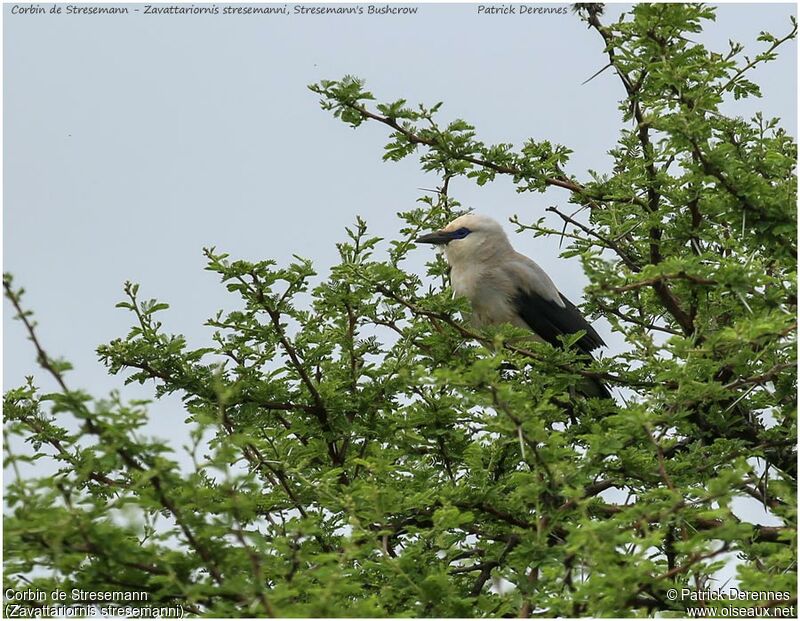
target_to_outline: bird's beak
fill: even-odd
[[[414,241],[417,243],[422,243],[438,245],[446,244],[453,239],[450,233],[443,231],[436,231],[419,237]]]

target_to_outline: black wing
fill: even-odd
[[[537,335],[554,346],[561,347],[559,336],[572,334],[582,330],[586,332],[577,343],[578,349],[587,354],[605,344],[600,336],[581,314],[577,307],[560,293],[564,306],[560,306],[554,302],[529,291],[518,290],[513,302],[518,313]]]

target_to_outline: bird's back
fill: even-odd
[[[527,257],[512,250],[482,263],[453,265],[451,271],[451,284],[455,295],[467,297],[470,301],[473,313],[472,319],[474,324],[480,326],[499,324],[507,322],[522,328],[531,328],[520,316],[513,301],[518,294],[521,286],[526,290],[537,290],[556,304],[561,302],[558,291],[553,283],[540,267]]]
[[[539,338],[556,346],[560,345],[559,337],[583,330],[587,332],[578,343],[578,347],[586,353],[602,345],[603,341],[574,305],[560,293],[551,279],[538,264],[526,256],[512,250],[482,263],[452,266],[451,277],[454,294],[470,299],[473,313],[472,320],[475,325],[481,326],[507,323],[532,330]]]

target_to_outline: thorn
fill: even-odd
[[[610,67],[614,66],[612,65],[610,61],[609,63],[583,82],[582,81],[581,85],[585,85]]]

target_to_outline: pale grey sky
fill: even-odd
[[[582,82],[606,64],[601,41],[573,15],[478,16],[476,5],[419,5],[417,16],[125,16],[15,15],[4,5],[4,266],[27,291],[24,304],[36,311],[40,337],[50,354],[67,358],[76,366],[68,381],[99,396],[122,385],[121,377],[109,377],[93,352],[98,345],[128,332],[132,317],[115,306],[126,278],[141,283],[141,297],[156,297],[172,305],[162,316],[166,330],[184,333],[193,347],[207,344],[212,331],[202,323],[232,301],[213,273],[205,272],[201,248],[211,244],[237,258],[289,261],[294,253],[312,258],[322,273],[336,259],[335,243],[359,213],[376,233],[391,239],[399,225],[395,213],[413,207],[422,187],[432,187],[437,180],[420,173],[415,157],[394,165],[380,161],[386,129],[369,123],[355,132],[321,109],[306,84],[351,73],[363,78],[379,100],[444,101],[443,119],[463,118],[475,124],[482,140],[520,142],[529,137],[565,144],[575,151],[567,170],[584,178],[586,169],[606,170],[619,128],[619,79],[609,70],[583,86]],[[745,43],[753,54],[765,46],[755,41],[760,30],[787,33],[794,4],[738,4],[719,7],[718,17],[698,38],[714,49],[726,50],[728,38]],[[514,213],[532,222],[551,204],[568,205],[565,191],[519,195],[507,178],[481,188],[459,178],[451,191],[464,205],[505,220]],[[791,43],[777,61],[752,73],[765,98],[731,104],[727,110],[747,117],[757,110],[783,118],[783,125],[796,136],[796,47]],[[570,299],[580,303],[585,280],[578,260],[559,259],[558,241],[514,235],[515,246],[541,264]],[[31,373],[46,390],[52,384],[36,366],[35,353],[4,303],[4,388],[17,386]],[[185,417],[176,398],[153,406],[152,433],[172,438]],[[419,248],[410,266],[421,274],[431,249]],[[151,396],[151,386],[123,388],[125,397]],[[597,327],[614,349],[620,345],[601,320]],[[608,6],[606,22],[616,18],[625,5]]]

